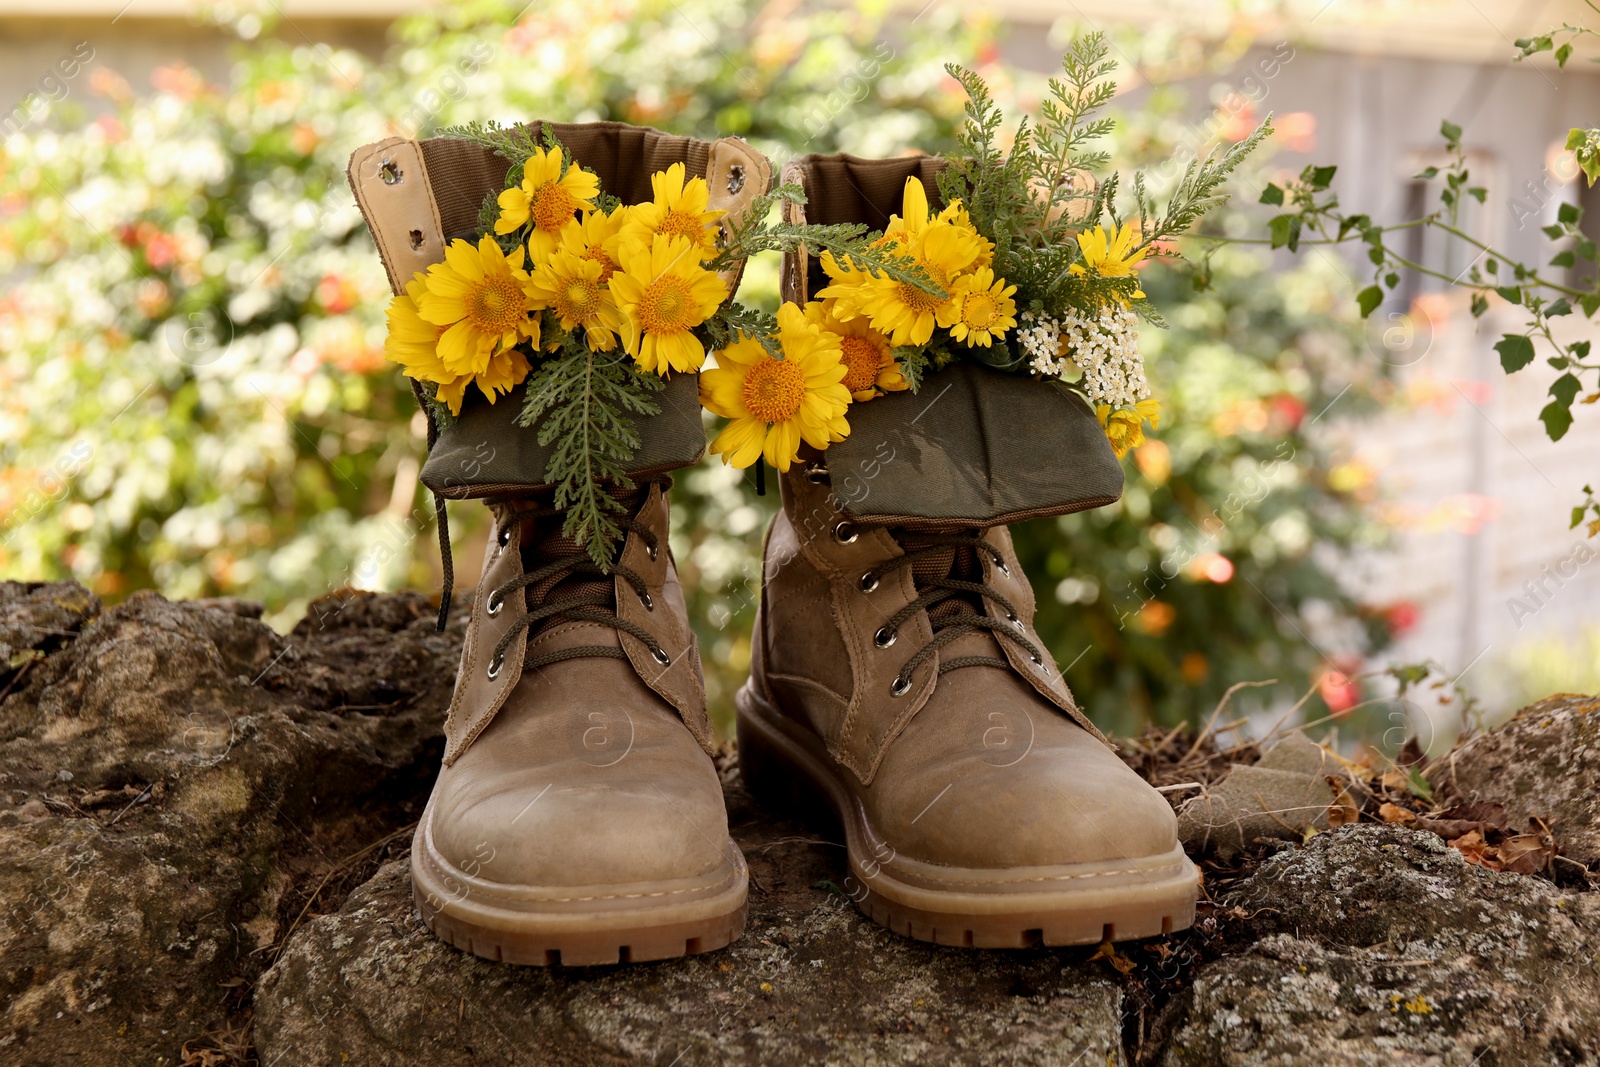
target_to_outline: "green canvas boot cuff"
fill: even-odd
[[[454,238],[474,236],[484,198],[502,191],[511,161],[472,141],[447,136],[417,141],[393,138],[360,148],[352,156],[347,175],[397,294],[414,274],[443,259],[445,246]],[[711,210],[725,211],[721,224],[726,232],[771,184],[771,163],[737,137],[709,142],[615,122],[573,124],[534,122],[528,126],[536,140],[548,127],[575,161],[598,174],[601,190],[629,205],[651,200],[651,175],[681,162],[688,177],[707,180]],[[517,424],[526,397],[524,384],[492,404],[471,390],[459,418],[439,427],[420,479],[436,494],[453,500],[549,490],[545,474],[553,445],[539,445],[536,431]],[[693,374],[675,376],[660,397],[660,413],[634,420],[641,444],[626,472],[636,480],[697,463],[706,449]],[[731,297],[742,272],[742,265],[721,275]]]
[[[850,435],[826,450],[827,467],[842,511],[859,522],[916,528],[951,524],[995,525],[1095,508],[1119,500],[1123,487],[1122,467],[1087,402],[1064,386],[963,362],[928,375],[917,392],[893,392],[850,408]],[[899,211],[907,178],[919,179],[933,208],[942,206],[936,182],[945,161],[928,155],[874,160],[842,155],[804,157],[786,164],[782,181],[801,185],[808,204],[785,204],[788,221],[822,224],[862,222],[882,230]],[[785,298],[803,305],[829,283],[817,259],[802,250],[784,259],[782,282]]]

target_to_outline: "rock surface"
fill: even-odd
[[[1532,816],[1547,821],[1572,858],[1589,865],[1600,859],[1600,698],[1560,694],[1528,706],[1500,728],[1468,740],[1441,761],[1443,779],[1468,801],[1501,803],[1514,823],[1524,826]]]
[[[1595,1064],[1600,1042],[1600,901],[1575,863],[1562,879],[1502,873],[1471,864],[1434,834],[1392,826],[1340,826],[1295,845],[1240,840],[1242,860],[1208,867],[1209,899],[1194,930],[1100,952],[1084,948],[998,953],[936,948],[894,936],[862,918],[842,895],[843,852],[812,830],[756,810],[724,760],[731,825],[751,864],[752,916],[745,938],[723,952],[656,964],[552,971],[494,966],[432,939],[412,915],[405,849],[440,756],[439,728],[455,669],[463,616],[442,636],[421,596],[329,596],[286,638],[261,624],[257,607],[234,601],[171,602],[143,593],[109,610],[75,584],[0,584],[0,1064],[107,1063],[171,1066],[508,1063],[559,1064],[1265,1064]],[[1428,771],[1440,789],[1451,765],[1461,791],[1552,821],[1572,854],[1598,838],[1590,703],[1566,698],[1537,705]]]
[[[448,698],[459,635],[436,635],[423,597],[350,594],[318,602],[317,615],[285,639],[258,620],[259,609],[234,602],[173,603],[140,593],[106,612],[79,587],[0,584],[0,639],[14,650],[39,650],[0,684],[0,783],[0,1063],[10,1065],[85,1063],[175,1064],[185,1059],[184,1043],[226,1029],[306,895],[308,876],[409,820],[440,753],[436,726]]]
[[[1559,889],[1548,881],[1472,865],[1436,835],[1394,826],[1348,826],[1277,854],[1220,902],[1247,911],[1261,940],[1241,954],[1226,956],[1199,969],[1190,991],[1172,1006],[1179,1019],[1161,1061],[1167,1067],[1220,1064],[1243,1067],[1312,1062],[1355,1065],[1432,1064],[1449,1067],[1489,1064],[1600,1064],[1600,894]]]

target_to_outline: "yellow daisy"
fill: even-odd
[[[1149,421],[1152,431],[1159,429],[1161,413],[1159,400],[1148,398],[1136,402],[1134,408],[1112,411],[1108,405],[1097,405],[1096,413],[1116,456],[1120,459],[1131,449],[1144,443],[1146,439],[1143,430],[1143,423]]]
[[[704,361],[704,347],[691,331],[713,314],[729,294],[719,276],[701,267],[693,244],[685,237],[656,234],[650,244],[622,242],[620,267],[608,283],[622,317],[621,332],[624,346],[643,368],[663,375],[671,371],[697,370]]]
[[[951,303],[949,292],[956,276],[972,267],[980,254],[980,238],[949,223],[932,222],[905,246],[911,261],[922,268],[945,295],[935,295],[908,283],[855,271],[819,292],[818,297],[835,300],[834,311],[841,319],[865,315],[874,327],[888,336],[894,346],[928,343],[940,312]],[[822,258],[825,271],[839,267],[826,256]]]
[[[522,267],[525,255],[519,246],[509,257],[504,255],[492,236],[484,235],[477,246],[458,238],[446,250],[444,262],[432,265],[425,275],[425,288],[416,301],[420,318],[445,329],[438,342],[438,354],[445,370],[453,376],[486,373],[492,358],[527,339],[537,346],[540,334],[538,318],[530,314],[534,304],[527,290],[531,280]]]
[[[855,401],[868,401],[885,392],[906,390],[909,386],[885,336],[873,328],[864,316],[841,321],[820,303],[813,301],[805,307],[806,317],[826,332],[837,335],[840,339],[841,361],[847,370],[843,382]]]
[[[674,163],[666,170],[652,175],[653,202],[632,206],[622,230],[623,242],[649,244],[657,234],[684,238],[693,243],[701,260],[713,259],[718,251],[716,243],[718,228],[717,222],[726,212],[708,210],[709,192],[705,179],[697,177],[685,181],[686,169],[682,163]]]
[[[714,439],[710,450],[732,466],[746,468],[762,457],[779,471],[786,471],[798,457],[801,441],[820,449],[849,435],[849,427],[845,417],[851,397],[843,382],[846,372],[837,335],[824,331],[793,303],[786,303],[778,309],[778,338],[784,359],[774,358],[757,339],[744,338],[717,354],[717,366],[700,374],[701,406],[731,421]]]
[[[596,211],[584,212],[581,218],[570,221],[561,231],[561,249],[601,265],[599,281],[605,285],[619,265],[618,260],[621,231],[630,211],[627,206],[620,206],[607,213]]]
[[[525,162],[521,185],[503,190],[496,199],[501,212],[494,228],[497,234],[512,233],[532,221],[533,229],[528,240],[528,248],[534,264],[542,262],[557,245],[561,229],[581,210],[593,212],[599,189],[598,177],[574,164],[567,167],[563,174],[563,154],[560,148],[549,150],[538,148]]]
[[[1130,277],[1139,263],[1144,260],[1149,251],[1148,246],[1134,251],[1139,236],[1136,224],[1124,223],[1109,235],[1103,225],[1097,225],[1094,230],[1079,233],[1076,237],[1082,256],[1081,262],[1071,266],[1070,273],[1082,275],[1091,270],[1103,277]],[[1133,293],[1134,298],[1141,299],[1146,295],[1140,289]]]
[[[975,261],[975,266],[991,266],[994,246],[976,230],[965,207],[960,200],[953,201],[935,216],[931,215],[925,187],[917,177],[908,177],[904,187],[901,214],[892,216],[878,244],[891,243],[900,247],[906,247],[914,243],[915,238],[934,223],[947,223],[964,232],[980,243],[980,252]]]
[[[533,272],[529,291],[537,306],[551,310],[559,318],[562,328],[572,333],[582,328],[590,351],[607,351],[616,346],[616,333],[622,327],[622,318],[615,305],[613,294],[602,283],[603,268],[600,262],[574,254],[563,247],[554,252],[548,260]]]
[[[426,291],[426,275],[419,272],[407,286],[406,292],[393,298],[387,312],[389,331],[384,345],[387,357],[402,365],[404,376],[437,384],[437,399],[448,406],[452,414],[459,415],[467,386],[476,381],[490,403],[526,378],[531,366],[519,349],[508,349],[491,358],[482,373],[451,374],[440,358],[438,341],[446,329],[422,319],[417,310],[417,302]]]
[[[1007,286],[1004,279],[995,280],[993,272],[989,267],[979,267],[972,273],[957,279],[953,286],[951,302],[936,316],[939,325],[948,329],[955,340],[978,346],[986,347],[1016,325],[1016,307],[1013,297],[1017,286]]]
[[[417,302],[426,290],[426,275],[419,271],[407,285],[404,293],[394,296],[386,312],[388,328],[384,346],[385,356],[402,367],[404,376],[419,380],[441,383],[450,381],[457,377],[445,369],[438,353],[438,342],[445,329],[423,319],[418,313]]]

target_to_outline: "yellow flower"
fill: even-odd
[[[1145,442],[1143,423],[1149,421],[1152,431],[1159,428],[1161,413],[1159,400],[1148,398],[1136,402],[1134,408],[1112,411],[1108,405],[1097,405],[1096,413],[1116,456],[1120,459],[1131,449],[1137,447]]]
[[[622,230],[623,242],[647,244],[658,234],[685,238],[693,244],[701,261],[716,257],[717,220],[726,212],[708,210],[709,192],[705,179],[697,177],[685,182],[686,169],[682,163],[674,163],[666,170],[652,175],[653,202],[632,206]]]
[[[539,148],[526,160],[521,185],[501,191],[497,200],[501,212],[494,230],[499,234],[512,233],[532,221],[533,229],[527,241],[534,265],[542,262],[557,245],[560,231],[580,210],[593,211],[599,190],[598,178],[575,164],[569,166],[563,175],[563,154],[560,148],[549,150]]]
[[[384,346],[385,355],[390,360],[402,366],[404,375],[414,379],[439,383],[451,381],[456,377],[444,368],[438,354],[438,342],[445,329],[421,318],[418,312],[417,301],[426,290],[426,275],[419,271],[407,285],[404,293],[394,296],[386,312],[388,328]]]
[[[786,303],[778,309],[778,339],[784,359],[775,359],[758,340],[744,338],[717,354],[717,366],[702,373],[700,380],[701,405],[731,422],[714,439],[710,450],[735,467],[746,468],[762,456],[779,471],[786,471],[798,457],[802,440],[820,450],[848,435],[849,427],[845,417],[851,398],[843,382],[846,372],[837,335],[824,331],[793,303]]]
[[[841,350],[841,361],[847,370],[843,382],[855,401],[868,401],[885,392],[906,390],[909,386],[898,363],[894,359],[888,339],[863,317],[842,320],[833,314],[821,303],[815,301],[806,304],[805,316],[824,331],[839,336]]]
[[[894,346],[926,344],[930,339],[938,316],[951,302],[949,292],[956,276],[972,267],[981,253],[981,238],[950,223],[934,221],[904,245],[909,261],[919,266],[946,295],[935,295],[910,284],[839,266],[831,256],[823,255],[823,267],[836,282],[818,293],[841,318],[868,316],[872,326],[887,335]]]
[[[1081,275],[1092,269],[1102,277],[1130,277],[1139,263],[1144,260],[1149,251],[1148,247],[1133,251],[1139,235],[1136,225],[1131,222],[1122,225],[1109,235],[1103,225],[1097,225],[1094,230],[1079,233],[1076,237],[1083,259],[1070,268],[1071,273]],[[1133,293],[1134,298],[1141,299],[1146,295],[1140,289]]]
[[[448,406],[453,414],[459,415],[467,386],[476,381],[490,402],[523,381],[531,368],[521,350],[509,349],[491,358],[481,373],[454,374],[446,368],[439,354],[439,339],[447,330],[422,318],[416,304],[427,292],[427,275],[419,272],[407,286],[406,292],[393,298],[387,312],[389,329],[384,348],[388,358],[402,365],[404,376],[438,384],[437,399]]]
[[[444,262],[432,265],[425,275],[425,288],[416,301],[420,318],[439,327],[446,327],[437,344],[440,361],[451,376],[486,374],[492,359],[527,339],[537,346],[540,334],[538,318],[530,315],[534,304],[527,290],[531,279],[521,268],[525,257],[520,246],[508,259],[490,235],[484,235],[476,248],[465,240],[457,239],[446,250]]]
[[[1016,325],[1016,307],[1013,297],[1017,286],[1007,286],[1004,279],[996,280],[990,267],[979,267],[972,273],[957,279],[953,286],[951,303],[938,314],[938,325],[948,328],[953,338],[971,345],[986,347]]]
[[[669,371],[697,370],[704,361],[704,346],[690,331],[712,315],[729,294],[719,276],[702,268],[688,238],[657,234],[649,244],[622,242],[620,270],[610,278],[610,289],[623,318],[621,332],[625,348],[643,368],[664,375]]]
[[[622,327],[622,318],[615,304],[613,294],[602,283],[603,268],[600,262],[574,254],[563,247],[554,252],[548,260],[533,272],[529,291],[538,307],[550,309],[560,321],[562,328],[570,332],[582,329],[590,351],[607,351],[616,346],[616,333]]]
[[[561,231],[560,249],[601,264],[599,281],[606,284],[617,267],[622,228],[628,217],[630,209],[620,205],[608,214],[600,211],[584,212],[581,218],[569,222]]]
[[[971,222],[969,213],[960,200],[953,201],[936,216],[931,216],[925,188],[920,180],[913,176],[907,178],[903,191],[902,214],[891,216],[890,221],[878,243],[904,248],[915,244],[915,239],[933,223],[948,223],[980,243],[980,253],[974,261],[974,266],[985,267],[991,265],[994,245],[980,234]]]

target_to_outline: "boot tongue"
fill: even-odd
[[[561,532],[565,513],[545,509],[548,501],[540,501],[541,513],[523,523],[521,547],[524,570],[528,573],[564,558],[586,558],[586,552],[578,543]],[[559,571],[526,589],[527,604],[530,610],[551,602],[577,596],[600,602],[593,605],[593,610],[615,614],[615,583],[613,577],[588,571]],[[619,514],[634,515],[644,503],[648,486],[616,495],[625,510]],[[545,620],[530,629],[530,636],[561,622],[560,617]]]
[[[970,547],[949,545],[930,545],[930,540],[914,531],[898,529],[890,532],[908,554],[926,548],[927,552],[912,564],[911,570],[918,592],[924,592],[930,579],[949,578],[978,583],[983,581],[982,567],[976,551]],[[981,599],[976,594],[956,593],[935,604],[928,610],[929,618],[935,631],[961,618],[984,614]]]

